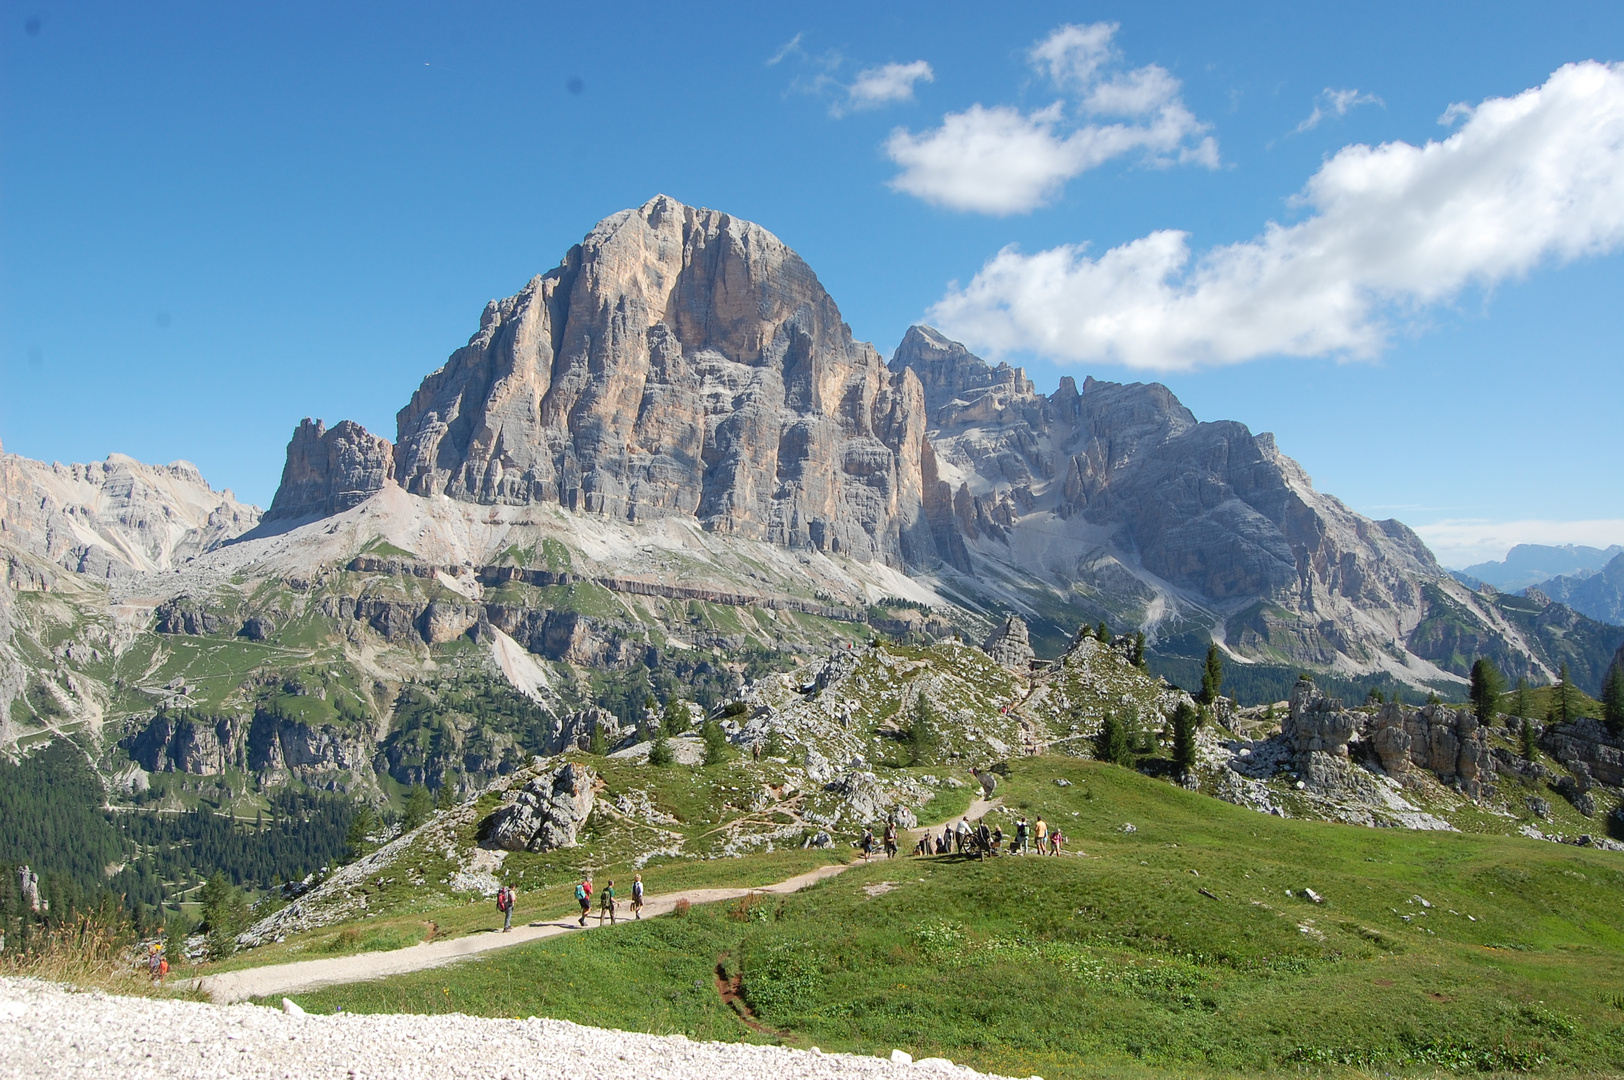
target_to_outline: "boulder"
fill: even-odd
[[[587,767],[566,761],[523,785],[508,801],[479,824],[479,841],[482,847],[537,852],[578,846],[577,835],[593,808],[595,772]]]

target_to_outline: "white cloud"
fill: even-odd
[[[1033,46],[1029,53],[1029,59],[1033,66],[1045,72],[1057,86],[1086,90],[1093,81],[1099,68],[1115,56],[1111,41],[1120,24],[1103,22],[1083,26],[1067,24],[1052,32],[1049,37]]]
[[[913,99],[915,84],[920,81],[934,81],[934,74],[930,65],[923,59],[906,64],[892,63],[859,72],[855,80],[847,89],[846,109],[855,110],[870,108]],[[838,106],[834,114],[841,115]]]
[[[1524,543],[1550,545],[1578,544],[1606,548],[1614,544],[1624,544],[1624,519],[1606,519],[1571,521],[1540,520],[1536,519],[1500,522],[1471,519],[1454,519],[1413,527],[1444,565],[1458,569],[1481,562],[1502,560],[1513,546]]]
[[[1390,331],[1388,319],[1452,297],[1469,285],[1489,286],[1530,271],[1544,261],[1563,261],[1614,249],[1624,242],[1624,67],[1588,62],[1563,66],[1540,87],[1478,105],[1458,131],[1441,142],[1346,146],[1323,165],[1293,202],[1313,212],[1297,225],[1270,224],[1252,241],[1218,247],[1193,260],[1185,232],[1161,230],[1091,258],[1083,245],[1066,245],[1029,255],[1008,247],[988,261],[967,287],[952,286],[929,313],[938,326],[992,355],[1024,349],[1061,362],[1102,361],[1162,370],[1235,363],[1267,355],[1370,357],[1382,351]]]
[[[802,53],[801,43],[803,34],[798,32],[771,57],[765,62],[765,66],[775,66],[792,54],[798,54]]]
[[[1299,134],[1315,128],[1324,118],[1326,114],[1322,106],[1327,107],[1339,117],[1344,116],[1353,108],[1363,105],[1372,104],[1385,106],[1385,102],[1377,95],[1369,93],[1362,93],[1356,89],[1335,89],[1327,87],[1319,96],[1310,115],[1295,128],[1293,134]]]
[[[1217,144],[1181,99],[1179,81],[1161,66],[1150,65],[1106,77],[1106,68],[1119,58],[1111,43],[1117,24],[1099,23],[1086,26],[1064,25],[1031,49],[1028,60],[1061,90],[1074,96],[1075,112],[1084,116],[1126,118],[1124,123],[1079,122],[1068,116],[1065,100],[1028,113],[1009,106],[972,105],[967,111],[947,114],[939,128],[919,134],[898,127],[886,143],[887,154],[902,168],[891,187],[947,208],[1002,215],[1029,211],[1052,199],[1068,179],[1117,157],[1138,152],[1153,166],[1193,163],[1215,168],[1218,164]]]

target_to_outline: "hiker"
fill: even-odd
[[[864,833],[860,841],[860,847],[863,853],[865,864],[869,861],[875,846],[875,838],[871,828],[865,827]]]
[[[1056,857],[1060,854],[1062,845],[1064,841],[1064,834],[1060,828],[1056,827],[1049,833],[1049,854]]]
[[[928,831],[925,834],[921,835],[915,846],[913,853],[914,856],[929,856],[932,852],[932,838]]]
[[[498,890],[496,896],[496,907],[502,914],[504,919],[502,933],[511,932],[511,923],[514,900],[514,893],[507,885],[501,885]]]
[[[579,920],[579,925],[585,927],[590,910],[592,885],[590,875],[586,875],[577,885],[575,891],[576,898],[581,907],[581,914]]]
[[[937,848],[937,854],[950,854],[953,850],[953,832],[950,824],[944,826],[943,832]]]
[[[1029,826],[1025,816],[1021,814],[1016,821],[1014,841],[1011,847],[1011,854],[1023,854],[1026,848]]]
[[[970,838],[971,829],[967,822],[967,818],[961,818],[956,831],[957,851],[962,854]]]
[[[644,901],[644,887],[640,873],[634,875],[634,880],[632,886],[632,907],[635,918],[640,920]]]
[[[601,894],[599,914],[599,925],[602,925],[605,915],[607,915],[612,925],[616,923],[616,909],[614,883],[613,879],[608,879],[607,884]]]
[[[1005,837],[1000,825],[994,827],[991,834],[989,845],[992,854],[1000,854]]]
[[[987,825],[983,819],[978,825],[975,832],[976,845],[979,850],[980,857],[984,860],[993,849],[994,839],[993,831]],[[1001,840],[1001,829],[997,834]]]
[[[151,947],[148,962],[151,979],[155,984],[161,983],[163,972],[167,970],[167,964],[164,959],[164,947],[162,943],[154,943]]]
[[[888,859],[895,857],[898,851],[898,837],[896,825],[891,821],[887,821],[883,833],[885,853]]]
[[[1040,813],[1033,824],[1033,832],[1035,839],[1035,849],[1037,854],[1041,855],[1045,854],[1048,843],[1049,828]]]

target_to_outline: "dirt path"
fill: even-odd
[[[202,977],[193,986],[222,1005],[254,998],[306,992],[327,986],[372,980],[440,966],[485,952],[570,933],[585,932],[574,917],[515,926],[511,933],[487,932],[384,951],[263,966]],[[697,904],[735,899],[758,892],[785,896],[846,871],[851,864],[831,864],[764,887],[692,889],[645,898],[644,915],[646,919],[669,913],[679,900]],[[974,798],[966,814],[974,821],[1002,801]],[[905,832],[913,842],[927,828],[939,831],[946,822]],[[595,909],[585,930],[598,928]],[[630,901],[621,904],[625,922],[630,915]]]

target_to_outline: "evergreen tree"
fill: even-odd
[[[1195,731],[1200,718],[1195,708],[1181,700],[1174,712],[1172,720],[1173,726],[1173,763],[1176,771],[1181,778],[1187,776],[1196,763]]]
[[[1112,638],[1109,628],[1103,619],[1099,621],[1096,631],[1096,636],[1103,644],[1107,645],[1111,644]]]
[[[782,735],[776,726],[769,726],[766,731],[763,744],[763,755],[770,757],[784,757],[785,749]]]
[[[370,836],[378,829],[380,822],[376,812],[370,804],[363,803],[356,808],[346,834],[346,846],[351,860],[357,858],[371,850]]]
[[[1132,761],[1131,747],[1127,731],[1115,712],[1108,709],[1104,716],[1101,728],[1095,740],[1095,755],[1098,760],[1120,765],[1131,765]]]
[[[410,790],[405,801],[402,823],[402,832],[409,832],[426,822],[433,811],[433,801],[426,787],[415,784]]]
[[[1514,704],[1515,714],[1521,717],[1530,716],[1531,708],[1530,687],[1526,676],[1518,676],[1515,693]]]
[[[691,726],[692,718],[686,703],[675,695],[667,700],[665,707],[662,726],[664,734],[673,737],[687,732]]]
[[[1624,733],[1624,664],[1617,660],[1608,669],[1604,680],[1602,693],[1603,719],[1610,734],[1617,736]]]
[[[211,958],[220,958],[231,955],[235,950],[235,937],[248,924],[249,912],[247,900],[242,891],[230,882],[222,872],[216,871],[198,892],[203,918],[203,928],[208,938],[208,947]]]
[[[598,756],[604,756],[607,752],[607,746],[601,723],[594,717],[588,739],[588,753]]]
[[[648,760],[651,765],[658,766],[665,766],[671,764],[674,759],[674,754],[667,737],[662,734],[656,737],[650,748]]]
[[[1558,682],[1554,689],[1555,699],[1555,716],[1558,721],[1565,723],[1571,720],[1576,712],[1568,664],[1564,661],[1560,667]]]
[[[442,783],[435,793],[435,809],[442,810],[454,809],[458,803],[457,792],[454,786],[450,784]]]
[[[1538,759],[1539,753],[1534,721],[1530,718],[1523,718],[1521,723],[1520,738],[1520,751],[1525,760],[1532,762]]]
[[[1134,636],[1131,654],[1131,661],[1137,667],[1144,669],[1146,661],[1145,656],[1146,639],[1143,631],[1136,631]]]
[[[704,765],[709,766],[721,764],[729,758],[729,744],[726,736],[718,722],[712,720],[706,722],[700,731],[704,746]]]
[[[1487,725],[1491,722],[1503,688],[1503,678],[1493,662],[1486,658],[1478,658],[1471,667],[1469,682],[1469,699],[1480,724]]]
[[[1368,691],[1366,697],[1366,705],[1373,705],[1378,706],[1385,703],[1385,697],[1380,689],[1376,687],[1371,687]]]
[[[935,711],[923,694],[916,699],[909,726],[906,732],[906,741],[910,756],[910,764],[916,765],[925,764],[937,750],[940,739]]]
[[[1222,660],[1216,641],[1210,642],[1203,670],[1201,690],[1199,698],[1201,704],[1209,706],[1216,702],[1220,695],[1224,676]]]

